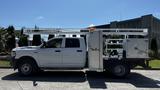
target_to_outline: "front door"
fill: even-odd
[[[57,39],[52,39],[47,42],[45,47],[41,48],[38,52],[38,57],[40,64],[41,67],[61,67],[62,65],[62,39],[60,38],[55,38]]]

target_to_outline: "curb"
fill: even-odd
[[[13,67],[0,67],[0,69],[11,69]]]
[[[160,68],[146,68],[148,69],[140,68],[135,68],[131,70],[160,70]]]

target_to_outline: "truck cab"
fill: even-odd
[[[84,39],[82,38],[54,38],[50,40],[47,43],[42,45],[40,49],[38,49],[36,55],[37,53],[37,57],[34,58],[39,61],[40,64],[38,65],[41,67],[58,68],[80,68],[84,67],[85,63],[86,55],[86,48],[84,43]]]
[[[17,67],[20,73],[26,75],[31,73],[28,72],[36,71],[33,69],[37,69],[39,68],[43,69],[54,68],[72,68],[70,69],[84,68],[84,67],[86,63],[86,49],[85,42],[83,38],[66,37],[60,37],[56,38],[53,38],[48,41],[47,42],[42,44],[39,46],[20,47],[19,47],[12,50],[12,57],[14,57],[14,60],[11,61],[14,62],[14,66],[15,70]]]

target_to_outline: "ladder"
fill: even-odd
[[[23,34],[29,35],[30,34],[34,34],[32,35],[39,34],[57,34],[62,35],[67,34],[71,34],[75,35],[73,34],[84,35],[89,34],[89,32],[93,32],[89,30],[91,29],[81,28],[40,28],[36,29],[32,28],[25,28]],[[128,28],[122,29],[114,28],[116,29],[112,28],[114,29],[96,29],[92,30],[95,31],[102,30],[103,32],[103,34],[108,35],[148,35],[148,29],[136,29],[132,28],[134,29]]]

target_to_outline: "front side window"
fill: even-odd
[[[61,48],[62,40],[63,39],[54,39],[49,41],[48,41],[46,45],[46,48]]]
[[[71,39],[73,38],[70,39],[69,37],[67,40],[66,38],[65,48],[79,48],[80,46],[80,44],[79,39],[73,39],[75,38]]]

